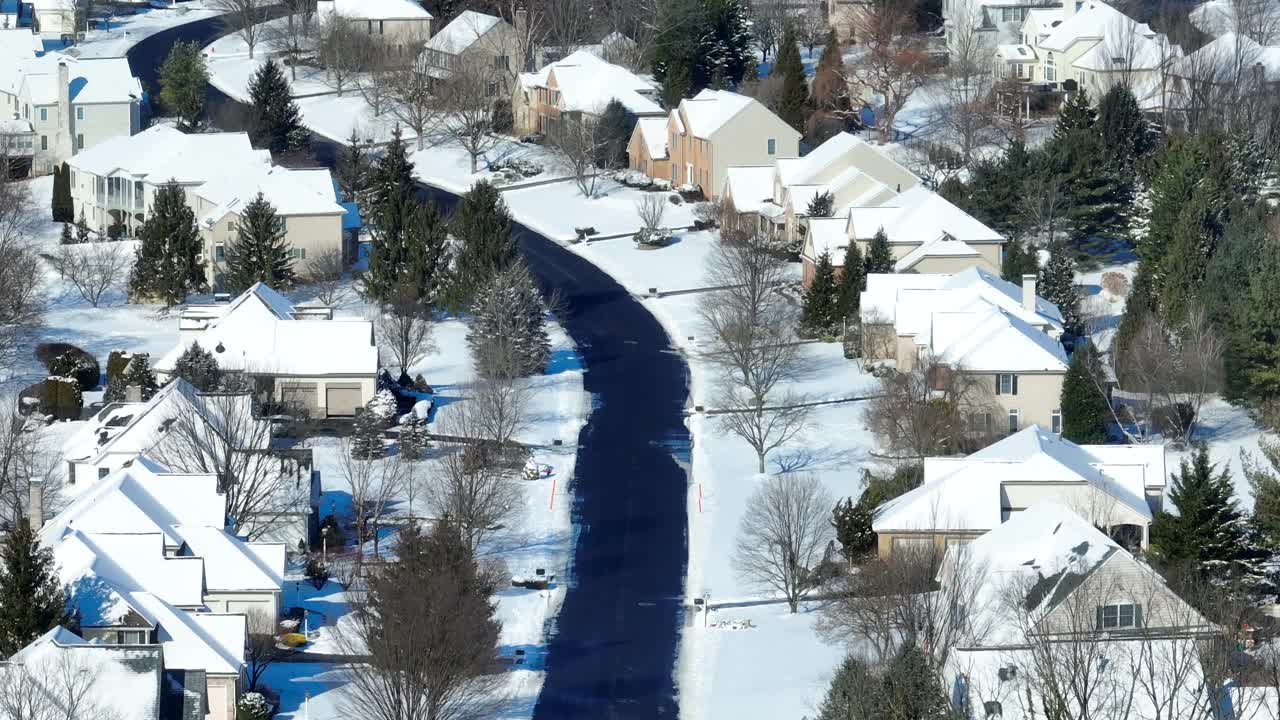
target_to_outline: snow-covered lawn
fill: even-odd
[[[202,0],[193,0],[168,8],[153,8],[141,6],[136,14],[114,18],[109,24],[109,28],[95,29],[88,32],[84,40],[68,49],[69,53],[85,58],[122,57],[135,45],[142,40],[163,30],[218,15],[219,11],[205,8]],[[50,40],[46,38],[46,48],[51,48]]]
[[[251,77],[277,50],[277,44],[269,36],[285,26],[287,19],[281,18],[263,23],[259,28],[259,36],[251,59],[248,45],[237,33],[229,34],[219,38],[204,48],[203,52],[206,57],[211,83],[228,96],[243,101],[249,100],[248,89]],[[306,66],[284,67],[282,57],[275,57],[276,61],[281,64],[294,96],[334,92],[323,69]]]
[[[538,183],[571,176],[572,171],[565,160],[547,147],[521,142],[510,137],[503,138],[477,159],[476,172],[472,172],[470,155],[454,142],[442,137],[432,137],[421,150],[414,150],[412,155],[417,177],[425,182],[456,194],[465,193],[478,180],[487,180],[512,188],[531,183]],[[496,180],[492,164],[534,163],[542,168],[542,172],[513,182]]]
[[[607,236],[633,233],[643,227],[635,204],[648,192],[626,187],[611,178],[601,178],[596,189],[596,197],[587,200],[573,180],[530,188],[513,190],[503,194],[516,219],[530,229],[551,239],[564,242],[574,238],[577,227],[594,227],[598,235]],[[683,203],[679,205],[668,204],[662,223],[665,227],[680,228],[693,226],[692,204]],[[617,241],[634,249],[634,245],[628,238]],[[634,251],[639,252],[664,252],[667,248],[654,251]]]

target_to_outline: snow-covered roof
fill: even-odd
[[[407,0],[320,0],[316,7],[317,16],[324,18],[334,13],[347,18],[381,20],[430,20],[433,16],[418,3]]]
[[[247,543],[231,535],[220,527],[204,525],[181,525],[176,528],[193,557],[203,558],[206,589],[210,591],[264,591],[279,590],[282,586],[285,567],[285,546],[281,543]]]
[[[938,360],[949,365],[976,372],[1066,372],[1069,360],[1061,343],[1044,331],[1025,322],[1021,317],[981,300],[970,304],[962,309],[950,310],[935,309],[929,316],[930,324],[928,335],[915,334],[916,344],[928,346]]]
[[[650,96],[655,90],[652,84],[622,67],[608,63],[587,52],[577,52],[564,60],[550,66],[549,75],[553,75],[561,97],[562,110],[599,114],[610,101],[616,99],[632,114],[649,114],[662,113],[662,107]]]
[[[667,139],[668,118],[664,117],[642,117],[637,119],[637,130],[640,134],[651,159],[666,159],[668,154]]]
[[[761,205],[773,199],[775,167],[771,166],[730,166],[726,172],[726,193],[731,195],[735,211],[742,213],[759,212]]]
[[[64,585],[77,587],[71,594],[75,596],[89,578],[103,578],[119,589],[149,592],[178,607],[203,608],[204,561],[197,557],[166,557],[163,533],[120,534],[92,533],[69,530],[53,548]],[[82,612],[88,614],[90,609],[81,604],[88,598],[81,596],[75,599]],[[98,618],[110,618],[103,614]]]
[[[147,592],[128,593],[129,600],[143,614],[152,619],[157,628],[158,639],[163,649],[166,670],[203,670],[208,673],[222,675],[239,675],[244,663],[244,653],[247,631],[247,617],[240,614],[221,614],[188,612],[177,608],[155,595]]]
[[[1118,41],[1133,34],[1149,39],[1155,35],[1148,25],[1139,23],[1100,0],[1084,0],[1072,15],[1053,28],[1046,38],[1038,43],[1041,48],[1064,53],[1074,42],[1084,39],[1091,39],[1107,42]]]
[[[1062,20],[1062,6],[1043,8],[1032,8],[1027,11],[1027,18],[1023,26],[1032,29],[1036,35],[1048,35]]]
[[[947,235],[965,243],[980,243],[1003,242],[1003,236],[923,185],[918,185],[905,191],[882,199],[879,205],[872,207],[855,206],[848,209],[848,217],[852,236],[860,240],[869,240],[883,227],[890,244],[923,244],[940,239]]]
[[[842,161],[848,162],[847,155],[855,149],[867,143],[851,133],[840,132],[830,138],[803,157],[780,159],[778,165],[778,174],[783,186],[799,185],[814,182],[818,175]]]
[[[980,253],[971,246],[947,234],[943,234],[942,236],[922,244],[897,261],[895,265],[895,271],[900,273],[909,270],[927,258],[940,257],[979,257]]]
[[[0,58],[6,61],[28,59],[34,58],[44,50],[42,39],[29,28],[8,28],[0,30]]]
[[[157,125],[131,136],[119,136],[108,139],[71,157],[67,162],[75,169],[105,177],[120,170],[156,185],[162,185],[172,180],[185,184],[199,184],[231,175],[244,175],[256,167],[268,166],[271,153],[254,149],[246,133],[211,133],[187,134],[167,126]]]
[[[820,257],[824,252],[829,254],[830,259],[835,267],[842,267],[845,254],[849,241],[845,228],[845,221],[841,218],[808,218],[808,232],[806,238],[806,256],[815,260]]]
[[[1189,18],[1193,25],[1203,32],[1215,38],[1230,33],[1240,31],[1258,33],[1253,39],[1265,45],[1280,45],[1280,4],[1274,0],[1259,0],[1240,5],[1249,13],[1244,24],[1248,27],[1242,27],[1236,17],[1236,7],[1239,0],[1207,0],[1190,11]]]
[[[966,457],[946,457],[926,458],[922,486],[879,506],[872,526],[878,532],[892,530],[928,530],[983,531],[999,526],[1003,519],[1002,486],[1007,483],[1038,483],[1070,493],[1069,486],[1089,484],[1137,516],[1150,520],[1151,512],[1144,496],[1150,477],[1137,469],[1163,471],[1163,447],[1149,448],[1143,445],[1132,453],[1107,454],[1098,450],[1109,446],[1080,446],[1033,425]]]
[[[376,375],[378,362],[372,323],[364,320],[336,320],[326,321],[294,319],[296,310],[286,299],[259,282],[237,298],[220,317],[211,321],[205,330],[187,335],[154,366],[157,371],[171,372],[182,353],[195,342],[212,351],[222,370],[293,376],[336,376],[363,377]]]
[[[960,306],[943,304],[941,298],[946,295],[948,300],[956,300],[966,291],[1012,314],[1016,314],[1029,324],[1048,327],[1060,332],[1062,327],[1062,315],[1057,306],[1041,297],[1036,296],[1034,313],[1022,308],[1022,287],[1006,281],[982,267],[972,267],[957,273],[887,274],[872,274],[868,276],[866,290],[862,292],[861,306],[889,318],[898,318],[900,313],[906,321],[910,314],[921,312],[918,306],[898,308],[899,303],[904,300],[914,303],[928,302],[929,296],[922,291],[934,291],[938,293],[940,307],[956,308]]]
[[[503,21],[498,17],[470,10],[461,13],[426,42],[426,49],[454,55],[464,52],[483,36]]]
[[[1268,82],[1280,82],[1280,45],[1264,46],[1245,35],[1229,31],[1192,53],[1173,62],[1170,69],[1172,75],[1209,80],[1222,83],[1231,82],[1243,67],[1256,67],[1260,69],[1264,80]]]
[[[76,685],[84,688],[83,694],[75,699],[81,712],[90,707],[106,716],[120,720],[154,720],[158,717],[163,665],[161,648],[90,643],[69,630],[58,625],[17,652],[6,663],[0,664],[0,676],[12,672],[22,672],[22,681],[40,684],[45,698],[52,704],[51,710],[58,715],[72,716],[76,709],[68,706],[67,689],[60,681],[60,673],[69,670],[92,678],[92,682]]]
[[[198,221],[210,227],[230,213],[238,213],[261,192],[266,200],[270,202],[279,216],[335,215],[347,212],[337,201],[331,174],[327,168],[290,169],[276,166],[268,167],[253,165],[245,173],[224,177],[202,185],[194,192],[216,206]]]
[[[708,139],[734,117],[750,105],[757,102],[752,98],[725,90],[704,89],[692,98],[686,98],[681,101],[677,110],[673,110],[683,130],[699,138]]]
[[[1030,45],[1020,44],[1002,44],[997,46],[996,51],[996,57],[1011,62],[1035,62],[1036,56],[1034,49]]]

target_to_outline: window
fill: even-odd
[[[384,21],[379,19],[378,24],[378,31],[380,35],[385,33],[384,32]]]
[[[770,137],[767,142],[767,154],[771,156],[776,154],[776,139]]]
[[[225,246],[221,244],[217,244],[214,249],[214,256],[215,262],[223,262],[225,259]]]
[[[1044,70],[1044,80],[1050,82],[1056,82],[1056,69],[1052,52],[1047,52],[1046,55]]]
[[[508,60],[508,56],[504,55],[500,55],[493,58],[493,69],[505,71],[508,67],[509,62]]]
[[[1051,432],[1058,434],[1062,434],[1062,419],[1061,410],[1053,410],[1051,417]]]
[[[306,258],[305,252],[305,248],[290,248],[288,251],[288,256],[293,259],[302,260]]]
[[[39,108],[40,120],[42,122],[47,122],[48,118],[47,112],[47,108]]]
[[[101,479],[105,478],[110,473],[109,468],[98,468],[98,478]]]
[[[277,216],[275,220],[275,231],[282,233],[287,233],[287,223],[286,218]]]
[[[367,33],[372,35],[373,31],[373,21],[371,20],[367,20]]]
[[[992,429],[992,417],[990,413],[973,414],[970,418],[970,428],[972,432],[987,434],[991,433]]]
[[[1141,604],[1117,603],[1097,607],[1097,630],[1128,628],[1138,628],[1142,626]]]
[[[41,150],[48,150],[47,136],[43,135],[41,137]]]
[[[68,461],[67,466],[67,472],[68,484],[74,485],[76,480],[75,475],[76,467],[74,463]]]
[[[1011,434],[1016,433],[1019,429],[1020,424],[1019,421],[1019,411],[1015,409],[1009,411],[1008,418],[1008,432]]]
[[[237,230],[237,224],[233,221],[228,221],[228,233],[235,233]]]
[[[76,134],[76,150],[84,150],[84,134]]]
[[[84,107],[76,107],[76,120],[84,120]]]
[[[145,195],[142,181],[134,181],[133,186],[134,209],[140,211],[144,210],[144,201]]]
[[[1018,389],[1017,376],[1013,374],[996,374],[996,395],[1018,395]]]

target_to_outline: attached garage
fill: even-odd
[[[327,384],[326,389],[326,401],[327,417],[350,417],[355,415],[356,409],[362,406],[362,399],[361,386],[357,384]]]
[[[319,407],[317,387],[315,383],[289,383],[281,385],[281,401],[285,406],[304,408],[313,412]]]
[[[272,618],[272,610],[270,601],[227,600],[226,605],[226,612],[229,614],[243,614],[247,616],[251,615],[255,612],[260,612],[265,613],[268,618]]]

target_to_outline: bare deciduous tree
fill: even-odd
[[[799,605],[815,586],[813,571],[822,559],[825,550],[835,537],[829,519],[834,500],[818,478],[809,474],[773,476],[764,481],[752,495],[741,521],[734,559],[735,570],[746,580],[779,593],[785,597],[792,613],[797,613]]]
[[[31,493],[29,482],[32,478],[41,480],[43,513],[46,518],[56,514],[68,500],[59,492],[64,480],[60,468],[61,464],[58,449],[50,436],[39,422],[11,413],[18,401],[12,394],[0,395],[0,407],[10,409],[0,421],[0,523],[12,526],[26,513]]]
[[[316,42],[317,55],[325,70],[326,83],[340,96],[356,83],[358,74],[366,68],[373,49],[372,40],[368,34],[360,31],[351,19],[333,12],[322,22]]]
[[[122,697],[119,693],[104,689],[102,685],[114,676],[103,674],[104,666],[109,660],[88,655],[99,651],[86,649],[50,649],[24,661],[0,663],[0,716],[8,720],[79,720],[86,718],[120,720],[125,702],[113,702],[107,698],[117,699]]]
[[[595,197],[600,175],[596,162],[602,155],[609,142],[600,130],[598,122],[580,115],[575,116],[563,114],[549,137],[550,143],[565,159],[572,172],[576,184],[579,190],[586,198],[591,199]]]
[[[988,377],[967,372],[964,368],[941,364],[926,356],[909,370],[893,373],[881,379],[879,392],[869,400],[865,410],[867,427],[876,434],[882,446],[901,457],[915,459],[960,452],[972,447],[980,447],[994,437],[993,417],[997,414]]]
[[[41,290],[41,275],[39,260],[28,239],[35,226],[37,215],[28,184],[11,177],[7,172],[0,172],[0,369],[0,379],[7,379],[16,366],[15,355],[21,334],[40,325],[44,305]],[[0,168],[7,169],[11,163],[6,148],[0,146]]]
[[[751,236],[735,241],[723,241],[707,262],[707,284],[724,289],[702,294],[697,312],[712,336],[706,358],[722,369],[719,397],[730,412],[722,416],[721,427],[748,442],[757,453],[759,472],[764,473],[767,454],[799,433],[805,425],[806,397],[790,392],[780,397],[774,392],[782,382],[794,379],[802,372],[802,358],[793,332],[797,324],[797,309],[776,291],[787,281],[786,264],[769,248],[767,237]]]
[[[480,545],[496,529],[508,521],[520,506],[523,494],[504,464],[504,444],[487,440],[490,430],[484,408],[469,400],[452,407],[441,424],[442,434],[470,438],[485,438],[480,443],[447,449],[438,465],[432,468],[424,489],[428,503],[437,517],[447,517],[456,525],[464,543],[472,553],[477,553]]]
[[[913,93],[925,84],[933,73],[934,64],[923,44],[923,39],[915,33],[915,20],[907,3],[875,3],[854,16],[854,34],[865,46],[865,50],[849,67],[850,79],[884,100],[877,118],[877,128],[881,142],[888,142],[894,121]]]
[[[283,22],[266,23],[262,29],[262,41],[284,52],[292,79],[296,80],[297,67],[303,54],[312,49],[319,31],[316,14],[316,0],[281,0],[287,11]]]
[[[751,5],[749,16],[752,41],[761,54],[761,61],[767,63],[778,48],[779,43],[792,19],[791,14],[783,0],[756,0]]]
[[[518,377],[512,375],[478,379],[471,384],[472,392],[467,401],[468,424],[478,433],[472,437],[482,438],[504,446],[510,444],[518,433],[526,429],[529,423],[528,410],[530,390]]]
[[[503,76],[503,71],[481,63],[464,63],[445,80],[436,84],[442,112],[435,127],[439,134],[455,143],[469,154],[472,173],[477,171],[479,157],[499,143],[502,139],[492,133],[494,104],[508,79]]]
[[[983,12],[979,6],[959,3],[955,10],[957,17],[949,19],[947,32],[948,62],[944,69],[941,98],[934,106],[931,113],[938,124],[947,130],[966,162],[972,161],[976,151],[985,144],[995,139],[991,132],[995,118],[993,103],[994,77],[991,66],[992,50],[984,39],[984,33],[971,14]]]
[[[247,640],[245,651],[247,690],[252,691],[256,690],[263,674],[271,664],[290,654],[290,650],[280,644],[278,637],[279,631],[274,617],[264,609],[256,609],[249,612],[247,619]]]
[[[635,203],[637,214],[644,228],[650,230],[655,230],[663,227],[663,220],[668,203],[663,193],[645,193]]]
[[[325,305],[333,307],[341,305],[350,293],[350,286],[344,280],[346,264],[342,251],[337,249],[329,249],[320,252],[308,260],[303,275],[304,280],[315,294],[316,299]]]
[[[383,517],[402,490],[405,479],[405,467],[398,456],[387,458],[375,458],[359,457],[359,453],[353,452],[349,439],[344,437],[340,444],[339,473],[350,489],[355,523],[357,555],[363,556],[365,541],[372,538],[374,544],[374,556],[378,554],[380,540],[378,530]]]
[[[97,242],[79,245],[62,245],[52,264],[62,277],[73,286],[83,300],[97,308],[106,293],[117,288],[127,276],[133,259],[130,253],[125,252],[123,243],[114,242]]]
[[[250,60],[254,57],[255,50],[262,37],[267,3],[263,0],[210,0],[209,8],[218,12],[227,30],[236,34],[248,46]]]
[[[385,350],[393,363],[400,368],[401,373],[407,373],[412,365],[434,350],[433,331],[433,321],[429,307],[425,307],[416,301],[416,296],[395,299],[385,307],[377,311],[374,320],[375,333],[379,346]]]
[[[379,89],[385,101],[385,110],[400,123],[415,133],[417,150],[422,150],[427,136],[440,121],[444,109],[440,98],[433,91],[436,81],[430,74],[425,63],[419,60],[405,66],[386,69],[376,74],[368,84],[375,89]]]

